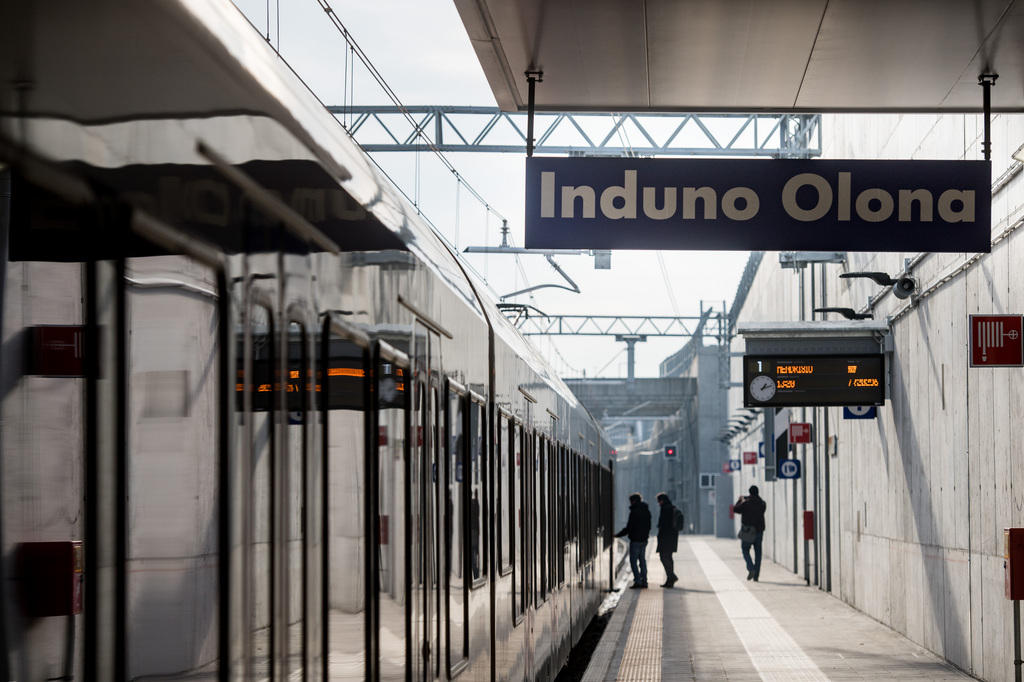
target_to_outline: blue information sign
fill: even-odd
[[[761,458],[765,458],[764,443],[763,441],[762,441],[758,443],[758,457]]]
[[[737,471],[741,470],[741,459],[729,459],[729,467],[730,471]]]
[[[843,408],[843,419],[877,419],[877,406],[848,406]]]
[[[801,461],[794,459],[787,459],[779,461],[777,468],[777,476],[781,479],[799,479],[801,476]]]
[[[990,161],[934,161],[671,159],[533,157],[526,160],[526,203],[525,238],[526,248],[864,251],[988,252],[990,248]]]

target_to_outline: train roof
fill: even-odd
[[[574,408],[580,403],[530,343],[500,314],[483,283],[459,265],[453,252],[394,187],[289,66],[256,31],[240,11],[227,0],[160,0],[146,3],[99,0],[90,3],[58,0],[48,3],[4,3],[0,10],[0,67],[8,96],[0,98],[0,114],[7,123],[0,131],[9,142],[62,165],[115,192],[141,207],[210,239],[226,225],[207,225],[194,216],[183,216],[179,206],[164,207],[160,186],[170,176],[182,184],[225,183],[197,148],[197,140],[280,196],[309,200],[320,192],[345,192],[327,203],[340,205],[341,218],[332,224],[330,212],[310,221],[346,251],[409,249],[425,262],[481,315],[483,304],[497,336]],[[231,214],[234,199],[217,219],[241,233],[247,216]],[[244,236],[218,240],[222,249],[244,248]],[[49,257],[60,258],[54,244],[43,243]],[[68,258],[78,260],[82,253],[73,244]],[[352,220],[364,208],[372,219]],[[171,198],[178,203],[188,194],[178,192]]]

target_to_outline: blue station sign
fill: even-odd
[[[784,459],[779,462],[777,466],[777,476],[781,479],[799,479],[801,476],[801,461],[794,459]]]
[[[989,252],[990,248],[990,161],[924,161],[571,158],[533,157],[526,161],[526,248],[749,250]]]

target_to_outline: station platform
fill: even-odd
[[[682,536],[675,557],[676,586],[668,590],[657,586],[666,581],[664,570],[654,551],[654,537],[648,547],[648,590],[625,589],[584,674],[584,682],[611,680],[635,681],[730,680],[800,681],[872,679],[877,680],[967,680],[974,679],[885,626],[804,581],[788,569],[764,559],[759,582],[747,581],[739,541],[703,536]]]

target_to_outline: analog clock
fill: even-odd
[[[756,400],[763,402],[770,400],[776,394],[776,386],[775,382],[770,376],[764,375],[759,375],[754,377],[750,384],[750,395]]]

